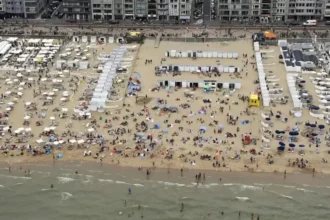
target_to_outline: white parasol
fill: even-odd
[[[45,141],[43,139],[39,139],[35,141],[38,143],[43,143]]]
[[[55,118],[56,117],[52,116],[51,115],[50,120],[55,120]]]
[[[24,120],[29,120],[30,118],[30,116],[26,115],[28,116],[24,116]]]
[[[62,110],[60,111],[64,112],[68,112],[68,108],[62,108]]]
[[[68,141],[71,143],[75,143],[78,142],[74,139]]]
[[[78,140],[78,144],[81,144],[85,142],[83,139],[79,139],[81,140]]]

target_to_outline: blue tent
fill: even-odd
[[[284,151],[285,149],[285,147],[284,146],[280,146],[276,149],[278,149],[278,151]]]
[[[156,124],[152,127],[155,129],[160,129],[160,124]]]
[[[317,106],[311,106],[310,109],[313,110],[319,110],[321,108]]]
[[[298,146],[302,148],[306,146],[302,144]]]
[[[206,131],[208,129],[204,126],[202,126],[201,125],[200,130],[202,130]]]

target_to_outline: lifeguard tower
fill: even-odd
[[[249,107],[254,106],[259,107],[260,105],[260,103],[258,95],[254,94],[251,94],[249,98]]]

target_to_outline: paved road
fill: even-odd
[[[64,20],[60,19],[48,19],[26,20],[16,20],[12,19],[10,20],[6,20],[6,22],[0,24],[2,26],[21,26],[32,25],[42,27],[54,27],[56,26],[61,27],[76,28],[80,26],[95,28],[108,28],[113,27],[135,29],[159,28],[170,29],[176,29],[189,28],[194,29],[198,28],[201,29],[206,28],[222,29],[226,28],[237,29],[242,29],[244,28],[252,30],[265,30],[273,28],[277,30],[286,30],[289,28],[287,25],[281,24],[242,24],[238,22],[234,22],[228,23],[229,22],[211,21],[207,22],[207,25],[195,25],[197,24],[183,25],[170,24],[168,23],[162,24],[161,22],[149,24],[144,24],[132,21],[121,21],[119,25],[111,25],[106,23],[102,24],[97,24],[90,22],[84,22],[70,23]],[[308,27],[308,30],[329,30],[330,27],[320,23],[316,26],[312,27]],[[302,30],[305,28],[302,26],[292,26],[290,30]]]

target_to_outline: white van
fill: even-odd
[[[316,26],[317,24],[317,20],[308,20],[302,24],[305,26]]]

